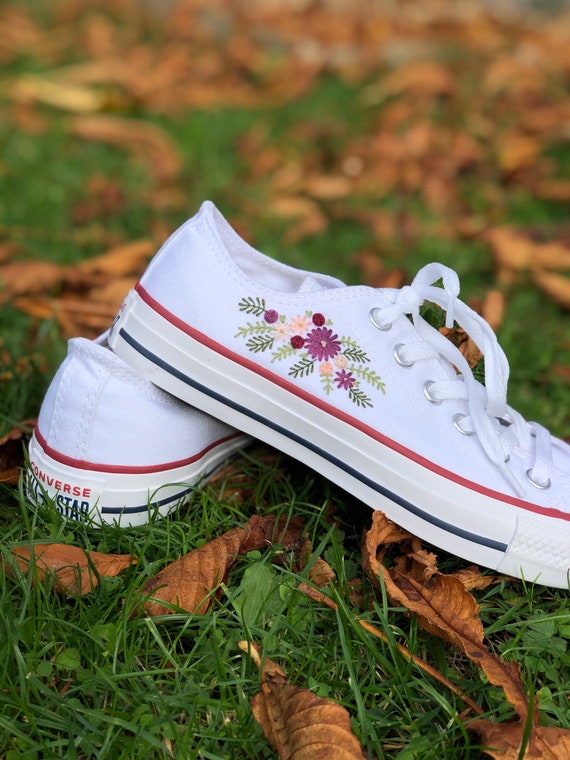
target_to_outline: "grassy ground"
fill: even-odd
[[[60,597],[48,584],[31,585],[26,574],[0,582],[0,758],[202,758],[209,760],[275,757],[251,714],[249,701],[260,688],[257,668],[238,650],[237,641],[250,637],[285,668],[292,681],[346,705],[366,756],[395,760],[485,757],[466,726],[465,704],[404,659],[396,647],[403,643],[469,694],[492,720],[504,720],[513,714],[502,693],[485,682],[476,668],[419,628],[416,621],[371,594],[367,618],[387,634],[386,644],[371,638],[355,621],[357,610],[350,601],[350,583],[360,576],[360,536],[369,523],[369,511],[301,465],[279,457],[270,463],[253,453],[242,461],[251,483],[244,500],[224,500],[220,485],[203,490],[168,520],[129,530],[68,525],[50,508],[32,511],[20,489],[6,486],[0,490],[0,549],[5,557],[16,542],[63,541],[104,552],[133,552],[140,563],[85,597]],[[0,249],[17,261],[41,260],[73,265],[116,243],[150,236],[158,243],[209,197],[246,233],[256,247],[286,262],[359,282],[365,274],[356,254],[372,250],[386,273],[403,266],[408,280],[420,266],[436,258],[456,268],[463,279],[463,298],[483,297],[490,288],[503,287],[491,250],[482,235],[441,232],[439,213],[416,192],[403,192],[397,183],[390,191],[311,198],[306,186],[282,176],[283,196],[311,201],[327,218],[318,235],[289,236],[298,219],[280,214],[275,177],[287,169],[326,174],[348,150],[373,133],[390,99],[377,101],[374,110],[362,105],[374,99],[378,71],[349,75],[324,64],[305,91],[271,99],[271,59],[245,71],[244,80],[262,93],[254,102],[161,108],[133,98],[118,105],[119,115],[158,126],[171,138],[181,158],[174,183],[166,188],[128,146],[81,139],[70,128],[70,110],[48,103],[9,97],[10,86],[24,74],[49,70],[94,55],[87,44],[162,44],[161,18],[129,27],[129,3],[103,4],[99,12],[82,3],[31,3],[10,4],[8,41],[0,45],[6,86],[0,122]],[[272,561],[277,550],[249,555],[233,570],[224,593],[206,616],[171,615],[166,619],[130,618],[135,590],[169,561],[249,518],[254,512],[303,517],[317,553],[331,564],[338,576],[337,614],[298,593],[298,574]],[[538,696],[544,723],[570,728],[568,705],[570,612],[568,593],[504,582],[476,594],[491,649],[520,664],[525,685]],[[565,437],[570,435],[568,410],[570,350],[567,314],[522,272],[507,288],[507,311],[497,331],[511,363],[510,404]],[[0,436],[20,421],[36,415],[49,380],[65,353],[65,337],[55,316],[41,321],[24,313],[11,297],[0,300]],[[563,202],[536,198],[530,186],[500,176],[484,160],[482,169],[459,176],[455,209],[469,207],[470,217],[565,237]],[[383,239],[366,220],[378,209],[397,226]],[[562,167],[570,161],[567,144],[554,141],[543,153]],[[94,189],[102,184],[120,193],[108,208]],[[441,556],[443,567],[462,567],[459,559]],[[29,40],[17,53],[9,40]],[[34,47],[50,38],[54,49]],[[442,124],[462,119],[454,112]]]

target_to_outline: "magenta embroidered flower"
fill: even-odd
[[[293,348],[295,349],[299,349],[303,347],[305,342],[305,339],[300,335],[295,335],[291,338],[290,342]]]
[[[323,375],[330,375],[333,373],[334,369],[333,365],[329,362],[323,362],[320,366],[320,374]]]
[[[356,380],[352,373],[347,371],[343,369],[335,374],[335,382],[337,383],[337,387],[346,390],[350,390],[353,386],[355,384]]]
[[[338,339],[338,335],[333,333],[330,328],[322,327],[315,327],[307,336],[305,340],[305,347],[311,358],[321,361],[335,357],[341,351],[341,344]]]
[[[271,324],[275,323],[278,319],[279,315],[277,311],[272,309],[265,311],[264,317],[265,321],[269,324]]]
[[[318,312],[313,314],[312,319],[313,324],[319,327],[324,325],[326,321],[325,317],[322,313],[318,313]]]

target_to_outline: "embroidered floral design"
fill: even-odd
[[[320,381],[326,394],[338,391],[345,391],[353,402],[362,407],[373,407],[372,399],[362,389],[362,384],[366,383],[376,390],[385,393],[385,385],[378,374],[366,366],[370,361],[369,357],[356,341],[335,332],[332,321],[322,313],[307,311],[304,315],[299,314],[289,319],[275,310],[266,308],[265,299],[258,297],[245,297],[239,303],[239,311],[257,318],[240,327],[235,337],[245,338],[248,350],[254,353],[271,351],[271,362],[291,361],[288,374],[294,379],[303,378],[318,370]]]

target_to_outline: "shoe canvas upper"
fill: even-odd
[[[448,340],[450,355],[443,356],[426,337],[425,327],[395,309],[402,291],[345,285],[335,278],[289,267],[265,256],[242,240],[210,202],[205,202],[197,215],[172,235],[152,261],[137,287],[139,295],[173,324],[230,359],[342,420],[448,479],[533,511],[563,515],[570,513],[570,447],[560,440],[530,430],[520,433],[527,424],[506,406],[504,421],[498,422],[493,413],[501,404],[482,387],[475,391],[469,377],[469,398],[456,397],[434,400],[429,393],[430,384],[456,386],[461,356]],[[508,452],[499,462],[491,428],[509,428]],[[499,355],[493,386],[507,385],[508,367]],[[547,468],[549,484],[538,478],[539,487],[531,483],[527,474],[535,472],[538,455],[541,472]],[[478,432],[456,425],[460,419],[478,420]],[[389,329],[382,322],[382,313],[392,316]],[[470,322],[478,331],[485,330],[471,315]],[[485,332],[491,351],[498,350]],[[452,308],[456,293],[446,299]],[[464,315],[469,307],[458,302]],[[545,455],[535,449],[549,449]]]

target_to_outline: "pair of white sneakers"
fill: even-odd
[[[459,281],[454,271],[436,262],[421,269],[410,286],[395,290],[346,285],[335,278],[288,267],[261,254],[241,239],[210,202],[168,239],[124,302],[108,336],[96,343],[78,339],[70,342],[70,352],[49,389],[30,446],[29,493],[36,499],[47,493],[65,515],[75,520],[87,516],[133,524],[145,521],[153,508],[164,514],[212,470],[254,436],[300,460],[424,540],[462,558],[532,582],[568,589],[570,562],[570,446],[536,423],[529,423],[506,404],[508,362],[488,324],[459,299]],[[421,317],[420,308],[427,299],[445,310],[448,326],[459,323],[485,355],[485,384],[478,383],[459,349]]]

